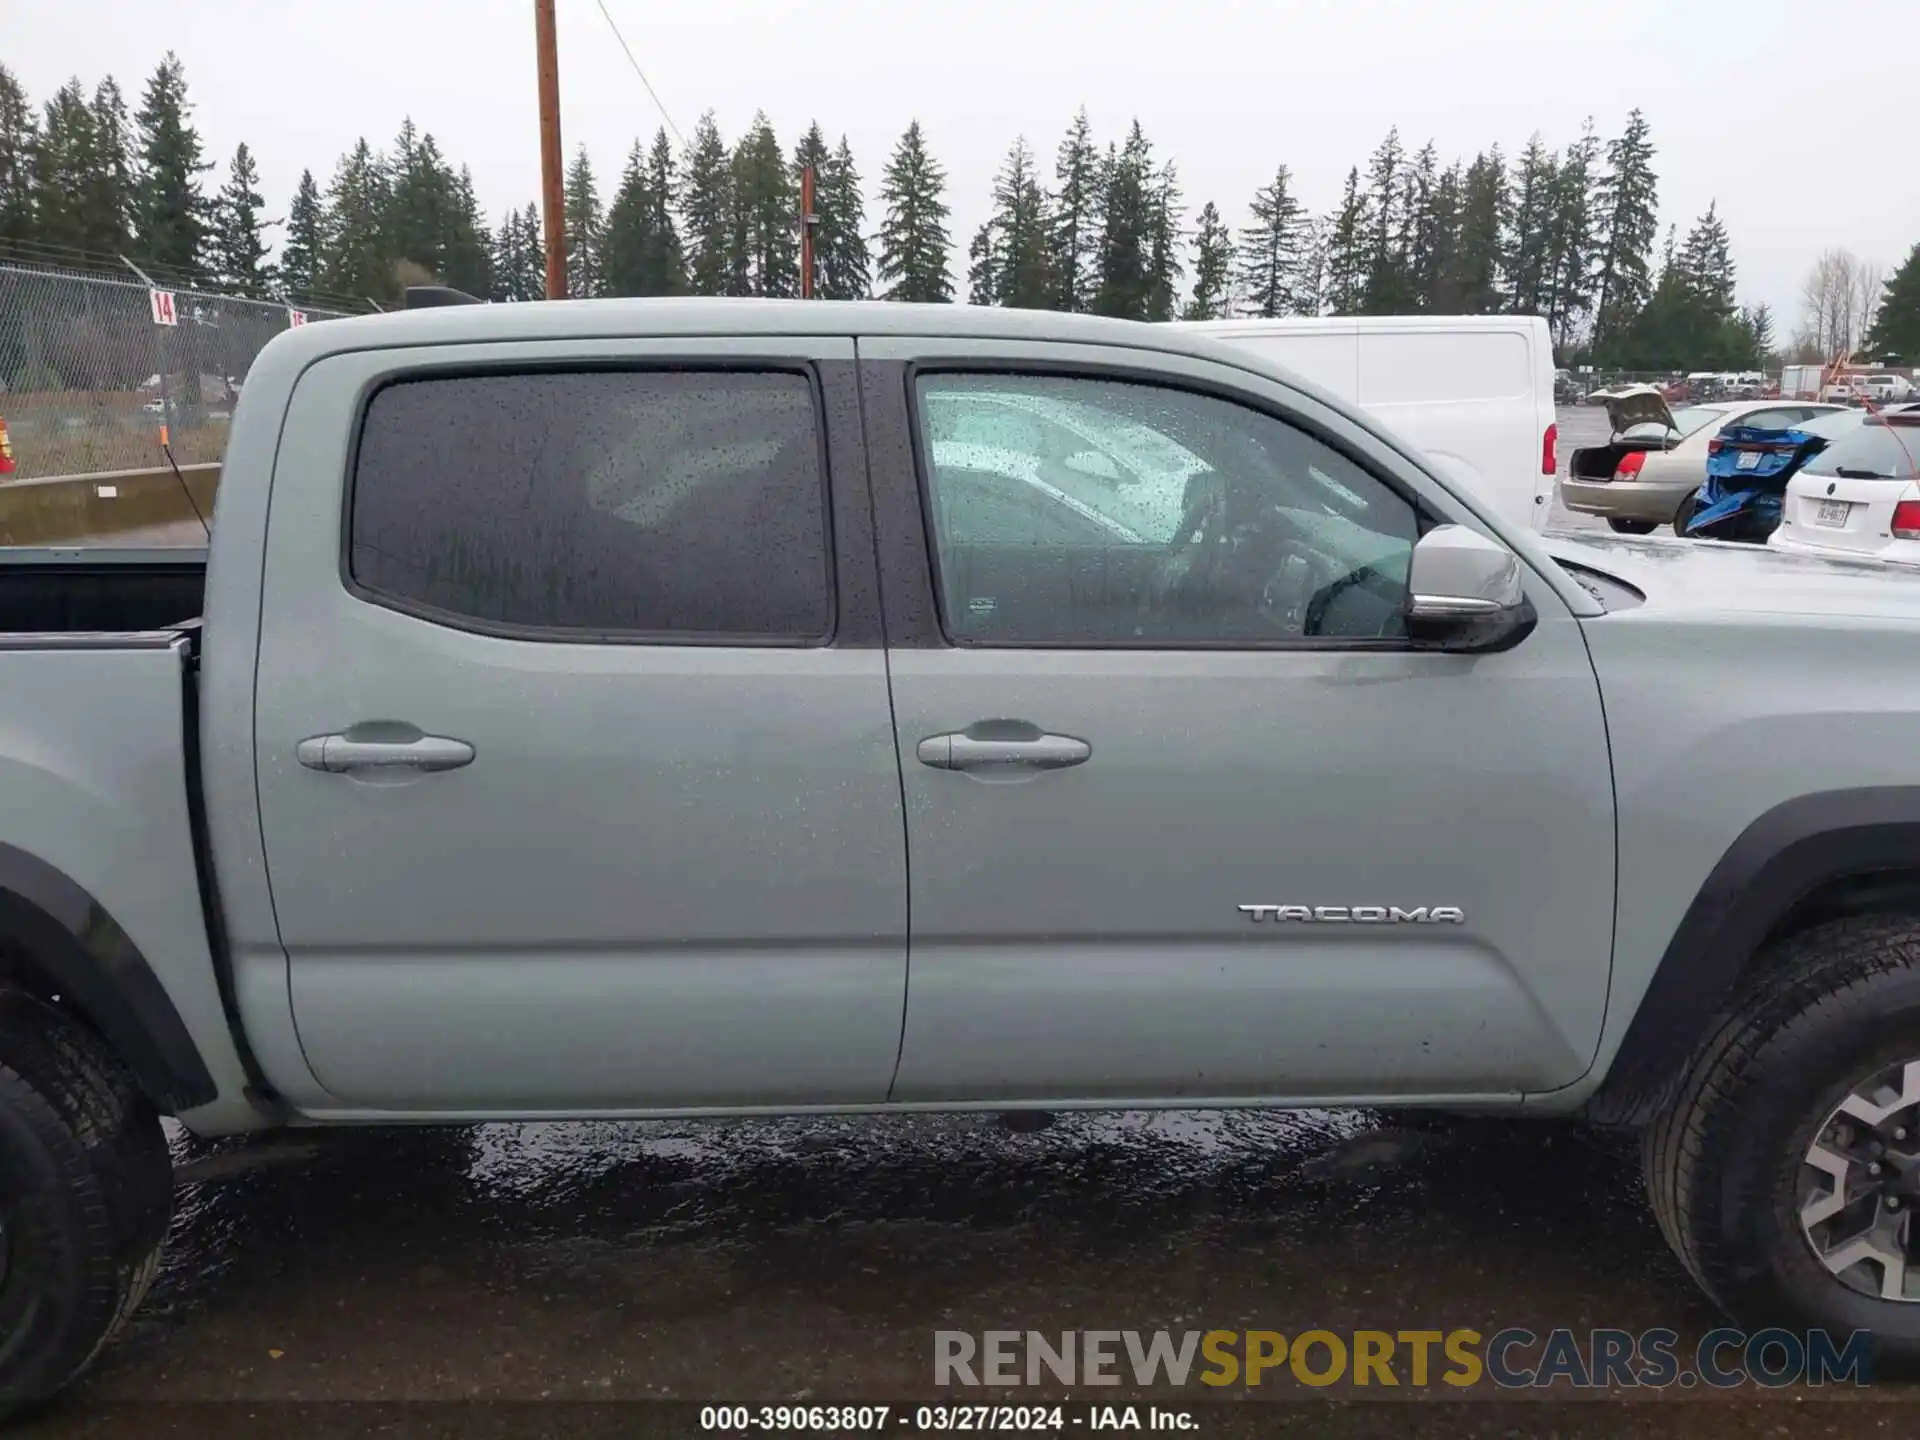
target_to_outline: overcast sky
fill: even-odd
[[[1445,161],[1498,142],[1511,158],[1537,129],[1556,148],[1575,138],[1588,115],[1610,137],[1638,105],[1653,125],[1664,221],[1685,227],[1716,198],[1731,233],[1743,301],[1768,300],[1790,330],[1803,274],[1822,247],[1838,245],[1893,267],[1920,237],[1920,186],[1912,182],[1920,115],[1912,104],[1915,55],[1907,30],[1782,0],[1249,0],[792,0],[604,0],[681,132],[711,107],[730,142],[764,108],[787,149],[810,119],[850,139],[871,198],[891,144],[916,116],[949,174],[957,285],[964,289],[965,244],[984,216],[991,177],[1013,137],[1024,133],[1051,172],[1053,151],[1074,110],[1084,103],[1103,144],[1138,116],[1160,155],[1176,159],[1192,210],[1211,198],[1237,227],[1253,191],[1285,162],[1313,212],[1331,209],[1345,175],[1397,124],[1410,152],[1432,137]],[[471,171],[490,217],[538,198],[538,158],[531,0],[13,0],[0,54],[39,102],[67,77],[115,74],[132,99],[166,47],[181,55],[209,153],[223,162],[242,139],[256,152],[276,217],[304,166],[324,185],[338,156],[361,134],[383,145],[407,114]],[[587,145],[608,193],[631,142],[661,122],[593,0],[558,0],[564,145]]]

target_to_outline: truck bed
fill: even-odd
[[[207,552],[204,547],[130,549],[88,548],[0,548],[0,634],[121,633],[167,630],[198,618],[202,610]]]

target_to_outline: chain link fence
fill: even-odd
[[[1777,394],[1782,375],[1778,369],[1732,372],[1694,372],[1579,369],[1556,376],[1556,400],[1563,404],[1580,404],[1595,392],[1642,384],[1651,385],[1667,393],[1672,403],[1769,398]]]
[[[160,446],[164,426],[177,464],[220,460],[232,411],[254,358],[271,338],[294,324],[341,317],[340,310],[293,310],[283,304],[187,289],[155,291],[130,274],[125,280],[0,262],[0,416],[7,424],[16,463],[13,480],[151,467],[166,462]]]

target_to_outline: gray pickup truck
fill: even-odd
[[[1351,409],[1255,358],[1173,330],[1059,315],[879,305],[607,301],[426,310],[296,328],[266,347],[238,405],[205,564],[13,556],[0,587],[0,1405],[44,1397],[77,1373],[141,1298],[171,1215],[163,1114],[206,1136],[283,1126],[825,1111],[1384,1105],[1564,1116],[1643,1131],[1648,1190],[1672,1246],[1710,1296],[1745,1322],[1873,1330],[1882,1363],[1920,1357],[1920,1282],[1909,1215],[1920,1191],[1920,578],[1683,541],[1541,541]]]

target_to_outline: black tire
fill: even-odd
[[[1687,538],[1687,526],[1697,508],[1697,496],[1689,495],[1681,503],[1673,521],[1673,528],[1676,535],[1682,538]]]
[[[80,1374],[137,1307],[155,1275],[171,1215],[173,1191],[169,1152],[157,1115],[98,1036],[64,1012],[13,989],[0,987],[0,1418],[50,1397]]]
[[[1643,535],[1651,533],[1656,527],[1656,522],[1636,519],[1609,518],[1607,522],[1610,528],[1617,533],[1632,535]]]
[[[1871,916],[1831,922],[1778,942],[1765,960],[1764,979],[1746,988],[1691,1062],[1674,1100],[1643,1136],[1643,1161],[1651,1204],[1669,1245],[1708,1295],[1746,1328],[1827,1329],[1840,1344],[1856,1329],[1874,1333],[1876,1375],[1913,1374],[1920,1366],[1920,1302],[1882,1299],[1851,1288],[1825,1268],[1800,1224],[1797,1188],[1809,1146],[1845,1095],[1883,1069],[1920,1056],[1920,916]]]

